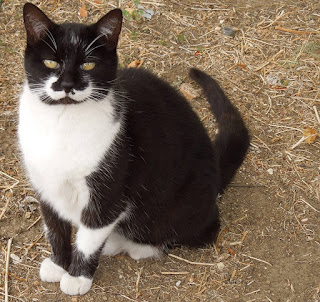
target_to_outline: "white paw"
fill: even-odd
[[[90,290],[92,283],[92,279],[87,278],[83,276],[76,277],[72,276],[67,273],[65,273],[62,277],[60,283],[60,288],[63,293],[70,295],[82,295],[86,293]]]
[[[103,248],[102,253],[103,255],[112,256],[116,255],[125,251],[124,245],[125,247],[127,240],[121,235],[115,232],[114,232],[110,234]]]
[[[130,250],[128,250],[128,253],[129,255],[132,259],[137,260],[149,258],[157,258],[161,256],[161,253],[159,249],[155,247],[149,245],[139,244],[133,243]]]
[[[136,243],[126,238],[122,235],[116,232],[112,232],[109,236],[104,246],[102,253],[105,255],[112,256],[123,252],[127,252],[132,259],[136,260],[153,257],[157,258],[161,256],[161,250],[157,247],[151,245],[143,244]]]
[[[62,277],[66,272],[63,268],[53,262],[50,258],[45,258],[41,264],[40,271],[40,277],[42,281],[47,282],[60,282],[60,281]]]

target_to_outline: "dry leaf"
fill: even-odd
[[[100,1],[96,0],[95,1],[95,3],[100,5],[102,3]]]
[[[136,60],[132,61],[129,65],[128,63],[128,68],[140,68],[142,65],[144,61],[144,59],[140,59],[142,60]]]
[[[86,8],[85,3],[83,3],[83,6],[79,9],[79,13],[81,17],[86,18],[88,17],[88,12]]]
[[[245,64],[241,63],[237,65],[239,66],[238,67],[242,68],[246,70],[247,70],[247,68]]]
[[[307,138],[306,139],[305,141],[309,144],[313,143],[315,140],[318,134],[317,131],[309,127],[307,127],[304,131],[303,136]]]
[[[200,96],[199,92],[193,88],[191,84],[185,83],[183,83],[180,87],[180,91],[189,101]]]

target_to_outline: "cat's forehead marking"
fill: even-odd
[[[76,32],[72,31],[70,31],[69,34],[69,40],[72,45],[78,45],[80,41],[80,37],[79,36]]]

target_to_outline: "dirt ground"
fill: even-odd
[[[38,273],[41,260],[50,254],[50,248],[43,235],[38,206],[21,165],[16,136],[18,99],[24,79],[23,58],[25,35],[22,19],[23,0],[0,0],[0,244],[0,300],[4,302],[6,293],[9,301],[244,301],[288,301],[293,302],[320,301],[320,139],[311,134],[320,130],[320,1],[202,0],[156,0],[140,1],[140,4],[154,13],[150,19],[129,15],[135,7],[133,1],[60,0],[34,1],[56,21],[94,22],[106,12],[119,5],[128,11],[120,41],[119,50],[121,65],[125,66],[136,60],[143,61],[143,67],[150,69],[179,89],[182,84],[190,84],[197,93],[199,88],[187,77],[188,69],[193,66],[206,70],[218,80],[241,112],[251,132],[252,141],[247,158],[233,182],[219,202],[222,226],[217,245],[194,250],[184,248],[172,250],[169,255],[157,260],[135,261],[126,256],[101,259],[91,291],[84,296],[72,297],[61,294],[58,284],[41,283]],[[189,99],[213,137],[215,132],[214,120],[203,97],[194,95]],[[84,2],[88,14],[87,18],[79,16],[79,10]],[[234,27],[234,37],[226,35],[227,27]],[[8,262],[6,256],[9,245],[11,249]],[[5,274],[9,274],[8,283],[5,282]]]

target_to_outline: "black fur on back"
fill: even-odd
[[[190,74],[203,88],[219,126],[219,133],[214,143],[210,141],[206,131],[199,119],[184,98],[167,83],[144,69],[131,69],[118,70],[118,83],[113,88],[127,96],[123,99],[125,111],[123,131],[114,150],[114,154],[106,157],[105,162],[112,162],[112,172],[114,183],[110,180],[103,180],[103,174],[96,172],[88,178],[91,185],[108,182],[108,186],[100,186],[100,195],[105,196],[104,200],[98,202],[110,215],[110,209],[114,209],[114,214],[109,218],[111,222],[117,214],[122,211],[127,203],[131,204],[130,218],[119,224],[118,231],[133,241],[161,246],[165,245],[180,244],[191,246],[200,246],[214,241],[219,231],[219,214],[215,200],[229,182],[242,162],[249,143],[248,133],[239,113],[231,104],[215,81],[203,72],[192,68]],[[92,226],[98,227],[96,218],[92,217]],[[107,224],[109,219],[102,223]]]

